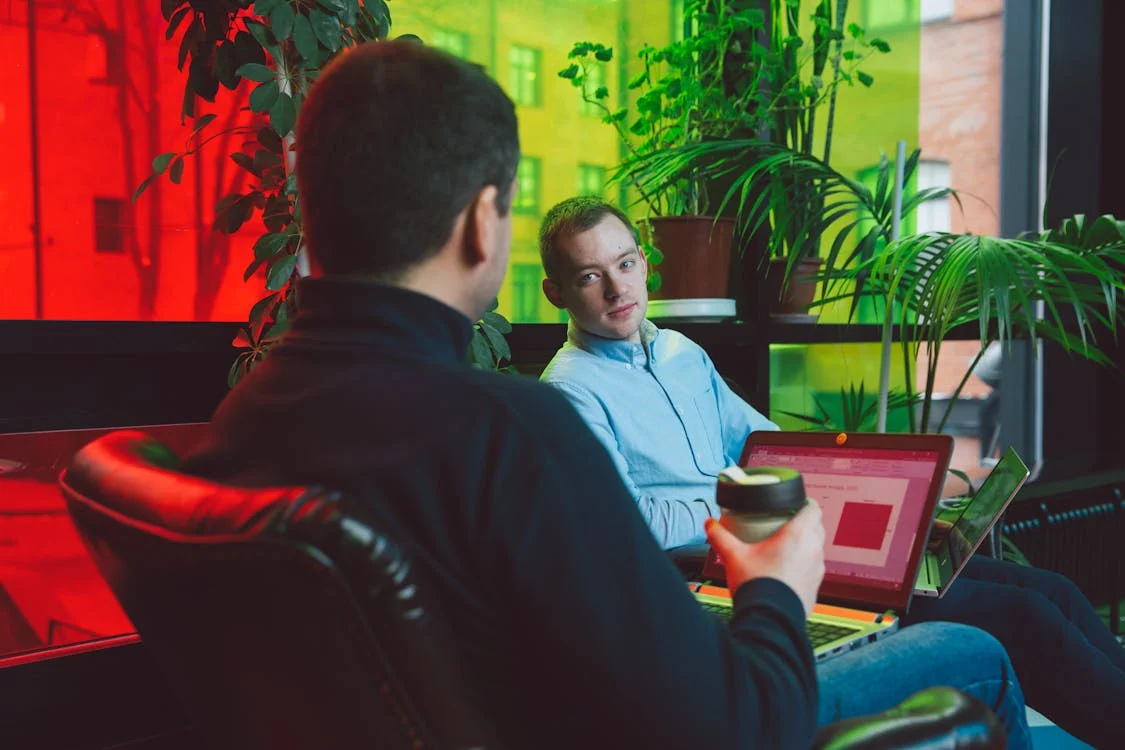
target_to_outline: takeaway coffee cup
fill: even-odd
[[[794,516],[807,502],[804,485],[800,473],[793,469],[781,467],[753,467],[745,469],[735,466],[720,471],[716,494],[717,503],[721,509],[721,524],[745,542],[759,542],[769,537]]]

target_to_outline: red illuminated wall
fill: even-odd
[[[175,65],[179,38],[166,42],[159,3],[147,0],[35,0],[35,60],[29,59],[28,0],[0,2],[0,319],[43,317],[49,319],[244,320],[250,305],[264,294],[262,278],[241,279],[261,222],[256,216],[233,238],[211,230],[216,200],[239,187],[243,172],[228,157],[242,146],[237,137],[219,138],[206,147],[201,158],[188,160],[182,184],[174,186],[162,177],[133,205],[130,199],[137,185],[150,173],[152,157],[161,152],[183,149],[188,130],[179,123],[184,77]],[[33,89],[38,98],[40,229],[41,251],[36,258],[32,192],[34,188],[31,129]],[[216,106],[198,102],[197,115],[212,111],[225,123],[245,122],[244,93],[221,90]],[[100,226],[95,221],[96,198],[106,211]],[[35,281],[38,264],[43,289],[38,295]],[[99,233],[103,247],[120,250],[97,251]]]

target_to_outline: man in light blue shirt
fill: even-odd
[[[544,372],[541,378],[564,393],[609,452],[641,512],[664,549],[703,542],[703,520],[719,514],[713,499],[719,470],[738,462],[748,435],[755,430],[777,430],[775,425],[732,392],[701,347],[676,331],[659,329],[644,318],[645,295],[636,293],[633,280],[644,290],[644,260],[635,250],[621,261],[621,297],[629,297],[641,322],[636,337],[617,340],[586,332],[576,318],[590,314],[588,309],[570,308],[577,317],[568,325],[568,340]],[[553,285],[549,295],[561,299]]]
[[[647,304],[647,267],[629,219],[621,211],[597,198],[576,198],[551,210],[557,215],[575,207],[573,220],[552,223],[549,215],[539,242],[547,275],[542,287],[550,302],[570,313],[568,340],[542,374],[542,380],[563,392],[607,449],[650,528],[664,549],[703,542],[703,521],[719,515],[714,500],[718,471],[737,462],[750,431],[778,427],[732,392],[701,347],[678,332],[660,329],[645,319]]]
[[[540,232],[540,247],[546,275],[542,289],[552,303],[570,314],[568,339],[541,376],[569,399],[613,458],[655,536],[665,549],[701,541],[702,520],[719,514],[713,502],[718,470],[739,460],[746,440],[752,430],[778,428],[729,390],[702,348],[677,332],[659,329],[645,319],[647,268],[630,221],[620,210],[595,197],[567,199],[547,213]],[[1092,729],[1112,704],[1125,700],[1125,654],[1085,597],[1069,580],[1050,572],[989,559],[973,559],[951,591],[941,599],[915,599],[903,624],[929,621],[943,629],[949,621],[974,626],[994,635],[1007,649],[1033,706],[1075,735],[1095,739]],[[911,664],[938,665],[947,661],[926,644],[913,626],[887,640]],[[901,689],[911,667],[880,672],[880,680]],[[820,669],[821,687],[832,693],[837,689],[834,660]],[[862,658],[893,660],[887,647],[878,646],[857,652]],[[968,671],[950,673],[958,680],[969,677]],[[961,644],[976,637],[960,634]],[[1091,689],[1074,690],[1076,683]]]

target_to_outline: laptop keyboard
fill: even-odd
[[[814,649],[827,644],[842,637],[858,632],[860,628],[855,628],[818,622],[806,621],[806,631],[811,644]],[[733,614],[733,609],[727,606],[704,602],[700,602],[703,609],[720,617],[725,621],[729,621]]]
[[[859,631],[859,628],[855,628],[829,624],[821,622],[806,622],[806,631],[810,641],[814,649],[827,644],[840,638],[850,635]]]

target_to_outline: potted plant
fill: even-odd
[[[605,86],[589,91],[590,65],[607,62],[613,53],[598,45],[578,44],[572,54],[579,62],[559,74],[572,79],[587,100],[602,105],[606,121],[617,127],[628,152],[615,177],[635,190],[647,207],[650,224],[658,228],[672,217],[690,217],[694,222],[724,226],[708,214],[731,215],[738,220],[735,236],[744,237],[770,223],[769,253],[778,269],[769,274],[776,298],[789,284],[782,282],[810,275],[799,268],[807,261],[817,264],[818,238],[801,231],[811,217],[831,213],[821,186],[792,179],[786,172],[775,173],[761,160],[776,154],[794,153],[817,159],[812,153],[823,145],[823,164],[830,157],[838,88],[841,83],[871,85],[873,79],[858,67],[871,52],[887,53],[890,45],[879,39],[866,40],[864,31],[853,23],[845,28],[846,0],[819,0],[808,18],[812,31],[803,38],[801,3],[772,1],[769,41],[763,45],[766,16],[761,10],[732,11],[723,3],[697,2],[690,6],[695,22],[712,30],[660,50],[644,49],[638,54],[645,68],[629,85],[643,91],[637,100],[637,118],[630,123],[628,108],[612,111],[603,103],[609,96]],[[661,117],[694,113],[687,121],[697,127],[664,126]],[[649,73],[655,60],[670,68],[657,80]],[[668,245],[654,243],[665,253],[665,278],[677,264],[668,262]],[[827,116],[818,121],[821,105],[827,105]],[[726,272],[726,263],[714,263],[717,272]],[[699,86],[680,84],[697,77]],[[701,60],[715,67],[697,69]]]

